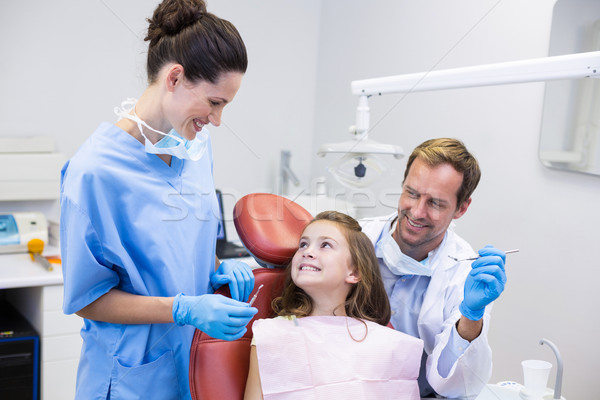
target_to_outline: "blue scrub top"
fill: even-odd
[[[209,147],[203,158],[197,161],[181,160],[172,156],[171,167],[155,155],[146,153],[140,142],[113,124],[103,123],[63,167],[61,185],[61,246],[64,283],[64,313],[70,314],[78,311],[114,288],[138,295],[170,297],[182,292],[189,296],[209,293],[209,275],[214,268],[218,209],[212,173],[212,153]],[[194,327],[169,324],[121,325],[84,319],[82,331],[83,345],[77,379],[76,399],[191,399],[188,378],[190,350]]]

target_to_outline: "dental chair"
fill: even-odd
[[[240,239],[246,248],[263,268],[254,269],[255,283],[250,299],[260,286],[264,284],[253,305],[259,311],[247,326],[248,330],[243,337],[235,341],[226,341],[215,339],[196,329],[192,342],[189,375],[192,400],[208,400],[221,399],[232,400],[243,399],[249,366],[250,349],[252,337],[252,324],[257,319],[274,317],[270,301],[282,293],[285,266],[289,263],[298,247],[299,239],[303,230],[312,219],[311,213],[292,201],[276,195],[263,193],[246,195],[236,203],[233,212],[234,223]],[[229,289],[226,284],[215,292],[230,297]]]

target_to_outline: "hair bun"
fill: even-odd
[[[193,24],[202,18],[207,12],[206,3],[202,0],[164,0],[156,9],[152,17],[147,20],[149,24],[147,36],[145,40],[150,42],[151,45],[157,42],[162,37],[175,35],[184,29],[188,26]]]

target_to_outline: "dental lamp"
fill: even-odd
[[[356,114],[356,125],[350,128],[355,140],[319,146],[317,154],[322,157],[329,153],[341,153],[346,154],[328,169],[341,184],[353,188],[366,187],[378,179],[377,173],[382,177],[385,168],[373,155],[389,154],[398,159],[403,158],[403,149],[398,146],[383,144],[368,139],[369,123],[369,109],[368,100],[369,96],[399,93],[406,93],[437,90],[509,84],[566,79],[600,78],[600,51],[589,52],[517,61],[400,75],[361,80],[351,82],[352,94],[360,96]],[[376,174],[369,174],[368,169],[369,165],[375,169]]]
[[[369,122],[369,113],[368,96],[361,94],[356,113],[356,125],[350,127],[350,133],[354,135],[354,140],[330,144],[325,144],[319,147],[318,155],[324,157],[326,153],[341,153],[345,155],[329,167],[328,169],[339,182],[346,186],[360,188],[370,185],[384,174],[386,170],[385,166],[373,155],[392,155],[399,160],[404,154],[403,149],[399,146],[377,142],[368,138]]]

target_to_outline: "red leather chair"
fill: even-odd
[[[235,341],[224,341],[213,338],[197,329],[194,335],[191,350],[189,375],[192,400],[239,400],[243,399],[249,366],[249,359],[252,336],[251,326],[256,319],[273,317],[271,301],[281,293],[283,286],[284,268],[289,262],[297,249],[300,236],[305,227],[312,219],[311,214],[294,202],[279,196],[263,193],[246,195],[236,203],[233,213],[234,223],[241,241],[258,263],[269,268],[254,269],[255,283],[251,298],[260,285],[264,285],[253,305],[259,310],[248,326],[248,330],[243,337]],[[229,296],[229,289],[225,286],[215,292]]]

